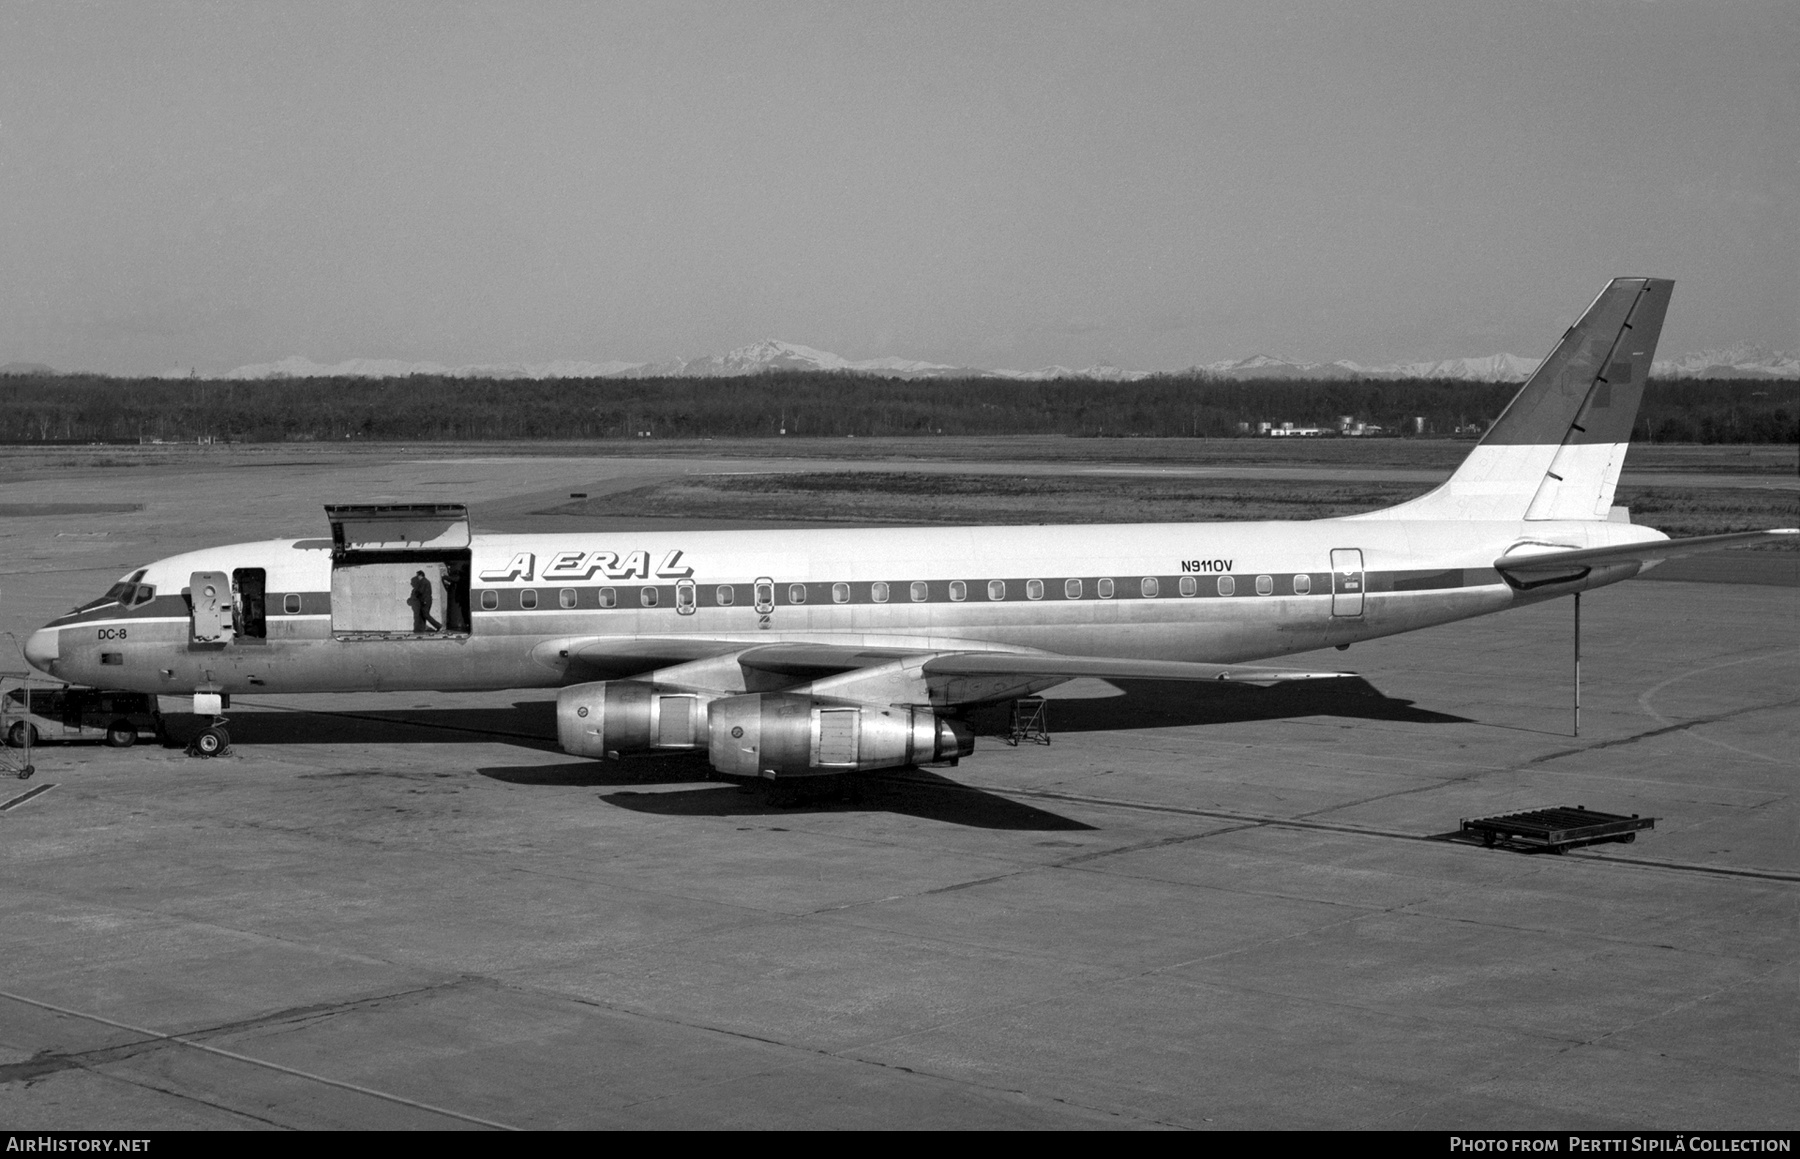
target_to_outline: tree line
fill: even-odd
[[[1343,416],[1396,433],[1446,434],[1486,427],[1517,391],[1519,386],[1449,380],[1227,380],[1188,372],[1123,383],[1076,379],[1029,382],[989,378],[899,379],[835,372],[776,371],[750,377],[532,380],[438,377],[241,380],[161,379],[73,375],[25,375],[0,377],[0,443],[181,441],[502,440],[810,436],[1061,435],[1077,437],[1232,437],[1255,432],[1260,422],[1332,429]],[[1792,380],[1651,380],[1640,409],[1633,439],[1658,442],[1800,442],[1800,407]]]

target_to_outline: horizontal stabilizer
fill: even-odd
[[[1645,563],[1747,544],[1800,537],[1800,529],[1789,528],[1653,541],[1596,548],[1565,550],[1503,556],[1494,562],[1495,568],[1510,578],[1527,583],[1565,577],[1577,570],[1636,561]]]

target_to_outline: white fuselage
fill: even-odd
[[[929,649],[1031,649],[1074,655],[1235,663],[1345,644],[1475,616],[1624,579],[1640,570],[1636,562],[1596,569],[1579,579],[1525,591],[1506,583],[1493,560],[1520,545],[1598,547],[1665,539],[1651,528],[1589,520],[1503,522],[1361,518],[1296,522],[505,535],[476,534],[468,548],[467,617],[453,631],[413,633],[403,583],[352,592],[334,566],[331,540],[270,541],[217,547],[158,560],[135,580],[156,590],[134,606],[99,604],[54,621],[34,636],[27,653],[35,665],[71,682],[165,694],[548,687],[580,680],[557,642],[692,637],[754,644],[813,642]],[[260,637],[237,632],[224,641],[196,639],[188,586],[195,573],[234,573],[260,568],[265,614]],[[446,594],[440,586],[433,610],[442,619]]]

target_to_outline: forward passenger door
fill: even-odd
[[[1365,589],[1365,574],[1361,549],[1333,549],[1331,553],[1332,577],[1332,617],[1360,617],[1363,613]]]
[[[230,577],[223,571],[191,572],[189,590],[191,613],[192,640],[197,643],[229,643],[233,637],[232,613],[233,607]]]

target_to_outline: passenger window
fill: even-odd
[[[717,606],[728,607],[734,605],[735,593],[732,585],[719,585],[716,590],[715,595]]]
[[[988,598],[995,601],[1004,600],[1006,595],[1006,586],[1003,580],[990,580],[987,586]]]
[[[1256,593],[1260,596],[1272,595],[1273,591],[1273,581],[1271,576],[1267,575],[1260,575],[1256,577],[1255,586]]]
[[[1217,588],[1219,596],[1232,596],[1235,592],[1235,581],[1233,577],[1228,575],[1223,575],[1218,578],[1217,583]]]
[[[1115,589],[1114,580],[1110,578],[1102,578],[1097,581],[1097,593],[1100,599],[1109,599],[1113,597],[1115,593]]]
[[[1027,580],[1026,591],[1027,598],[1031,600],[1039,600],[1043,598],[1044,592],[1044,585],[1042,581],[1037,579]]]
[[[791,584],[788,591],[788,603],[796,605],[806,604],[807,599],[807,589],[805,584]]]
[[[641,605],[646,608],[656,607],[659,603],[659,589],[653,586],[645,586],[640,589]]]
[[[615,607],[617,602],[616,590],[610,587],[604,587],[599,590],[599,606],[604,609],[610,609]]]
[[[535,589],[525,589],[520,592],[520,607],[525,610],[534,610],[538,605],[538,594]]]
[[[301,596],[297,593],[289,593],[283,596],[283,607],[285,614],[300,614],[302,606]]]
[[[559,591],[559,607],[566,609],[572,609],[577,606],[578,598],[575,589],[566,588]]]
[[[956,580],[949,583],[949,595],[951,600],[956,601],[961,601],[965,599],[967,590],[966,583],[960,580]]]
[[[1302,595],[1309,594],[1310,590],[1310,576],[1307,574],[1296,574],[1293,578],[1293,589],[1295,594]]]
[[[884,582],[876,582],[871,585],[871,600],[876,603],[888,603],[890,592],[889,585]]]
[[[491,589],[481,591],[480,605],[483,610],[496,610],[499,606],[498,591]]]
[[[850,586],[846,583],[839,582],[832,585],[832,598],[834,603],[842,604],[850,602]]]
[[[1083,582],[1079,579],[1072,578],[1065,580],[1064,587],[1065,598],[1073,600],[1082,598],[1083,590]]]
[[[1197,579],[1191,575],[1181,576],[1178,585],[1181,597],[1194,597],[1197,593]]]
[[[1140,590],[1143,597],[1148,598],[1154,598],[1159,595],[1160,585],[1157,577],[1143,577],[1140,584]]]
[[[910,586],[910,594],[913,602],[925,602],[929,596],[929,587],[927,583],[922,581],[913,581]]]

